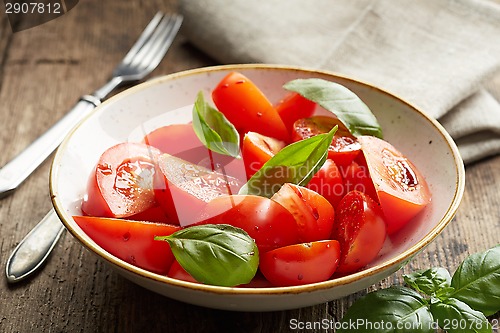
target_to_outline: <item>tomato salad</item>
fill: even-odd
[[[74,216],[75,221],[96,243],[116,257],[149,271],[186,281],[227,286],[255,287],[299,285],[323,281],[359,271],[377,257],[386,240],[406,225],[430,202],[431,196],[424,178],[410,161],[392,145],[382,139],[382,130],[368,107],[351,91],[337,83],[313,78],[293,80],[284,85],[283,99],[274,105],[250,79],[236,71],[226,75],[211,92],[211,102],[207,102],[200,91],[193,106],[192,123],[162,126],[147,134],[142,142],[124,142],[107,149],[101,156],[89,180],[86,194],[82,203],[82,216]]]

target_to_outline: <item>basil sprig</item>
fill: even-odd
[[[353,135],[357,136],[364,135],[370,135],[382,138],[382,130],[376,118],[366,104],[353,92],[344,86],[330,81],[316,78],[298,79],[287,82],[283,87],[288,90],[295,92],[316,103],[325,109],[333,113],[343,122]]]
[[[347,312],[339,325],[338,333],[353,332],[369,332],[373,333],[384,332],[434,332],[439,328],[450,333],[492,333],[492,327],[486,317],[500,311],[500,245],[481,253],[473,254],[464,260],[452,277],[445,268],[433,268],[419,271],[402,276],[409,287],[392,287],[369,293],[355,302]]]
[[[219,111],[211,106],[204,100],[203,93],[199,92],[193,108],[192,116],[193,120],[193,128],[197,136],[204,145],[209,149],[218,153],[235,157],[239,157],[240,152],[239,145],[240,138],[238,132],[232,123]]]
[[[465,302],[475,309],[480,311],[488,316],[493,314],[500,310],[500,245],[483,253],[473,254],[462,262],[452,278],[451,286],[455,289],[451,296]]]
[[[392,287],[370,293],[365,296],[352,305],[342,320],[340,328],[337,332],[367,332],[371,333],[380,332],[421,332],[430,333],[435,331],[432,328],[433,317],[429,309],[426,301],[416,292],[411,289],[402,287]],[[410,326],[415,323],[421,323],[423,329],[419,331]],[[403,327],[397,331],[396,327]]]
[[[284,183],[292,183],[298,185],[306,185],[312,177],[322,166],[326,160],[329,146],[338,127],[336,125],[330,132],[322,134],[303,140],[296,142],[285,147],[281,150],[262,166],[248,181],[240,190],[238,194],[246,194],[263,196],[269,198],[279,190]]]
[[[259,251],[254,241],[244,230],[228,225],[212,225],[208,224],[189,227],[178,231],[168,236],[157,236],[153,239],[168,242],[177,261],[193,278],[202,283],[230,287],[250,282],[255,275],[259,264]]]

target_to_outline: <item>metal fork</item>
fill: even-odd
[[[120,64],[114,70],[110,81],[90,95],[82,96],[77,104],[57,123],[0,170],[0,199],[13,192],[59,145],[72,128],[98,105],[116,88],[127,83],[139,81],[154,70],[163,58],[178,32],[182,23],[182,16],[157,13],[147,26],[137,41],[126,55]],[[41,266],[52,250],[65,229],[52,209],[17,246],[9,258],[6,267],[7,281],[12,282],[17,282],[27,277],[33,273]]]

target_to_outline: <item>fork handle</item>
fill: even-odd
[[[49,213],[36,225],[17,246],[7,261],[6,270],[7,282],[12,283],[20,281],[31,275],[46,260],[65,229],[58,217],[52,208]]]

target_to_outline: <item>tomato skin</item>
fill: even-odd
[[[119,218],[128,217],[144,212],[155,206],[156,202],[152,186],[152,181],[154,169],[154,161],[160,153],[156,148],[143,144],[126,142],[118,144],[106,150],[101,156],[88,181],[87,192],[82,203],[82,210],[85,215],[107,217],[115,217]]]
[[[217,197],[209,202],[200,213],[200,222],[197,224],[229,224],[244,230],[254,239],[259,249],[259,254],[276,248],[297,243],[299,238],[297,227],[294,217],[284,208],[273,200],[263,197],[251,195],[234,195]]]
[[[375,189],[374,184],[367,165],[365,159],[361,153],[352,163],[342,168],[343,179],[345,191],[347,193],[354,190],[362,192],[370,196],[374,200],[378,203],[379,202],[377,193]]]
[[[162,152],[172,155],[195,164],[199,162],[202,158],[202,156],[206,154],[207,150],[195,134],[192,123],[186,124],[176,124],[160,127],[147,134],[144,138],[145,143],[158,149]]]
[[[126,219],[130,220],[141,221],[156,222],[161,223],[172,224],[173,221],[165,212],[161,206],[157,202],[157,204],[142,212],[127,217]]]
[[[102,194],[97,181],[96,169],[95,168],[88,180],[87,187],[87,191],[82,202],[82,206],[81,208],[84,215],[106,217],[114,217],[114,215]]]
[[[326,116],[312,116],[314,117],[300,119],[295,122],[293,126],[292,139],[294,142],[309,138],[316,135],[329,132],[333,127],[338,126],[338,130],[335,134],[328,151],[328,158],[333,160],[338,166],[344,166],[351,163],[361,151],[361,147],[356,138],[351,134],[347,128],[338,118]]]
[[[168,272],[167,276],[173,278],[184,281],[196,283],[200,283],[195,279],[186,271],[184,269],[179,263],[178,261],[174,259],[172,264]]]
[[[316,107],[316,103],[309,100],[305,98],[296,92],[292,92],[287,95],[275,105],[275,108],[289,132],[292,133],[293,127],[294,122],[298,120],[303,118],[307,118],[312,116],[314,112]]]
[[[279,115],[271,103],[258,87],[249,79],[240,73],[236,72],[231,72],[223,78],[212,92],[212,98],[216,106],[236,128],[242,135],[250,131],[255,132],[284,141],[288,141],[289,135],[285,126]]]
[[[249,132],[244,136],[242,148],[242,155],[244,162],[246,173],[248,179],[252,177],[263,165],[285,146],[285,142],[253,132]]]
[[[425,179],[415,166],[400,152],[393,146],[389,143],[380,139],[369,136],[360,136],[359,140],[362,146],[364,155],[371,175],[380,204],[384,213],[387,224],[387,230],[389,235],[396,233],[424,208],[431,200],[431,194]]]
[[[329,239],[332,232],[334,221],[334,210],[331,204],[323,197],[319,194],[307,188],[288,183],[283,185],[279,191],[273,195],[272,200],[278,203],[288,210],[294,217],[297,224],[299,235],[299,242],[303,243]]]
[[[167,273],[174,259],[174,257],[167,242],[154,240],[154,236],[167,236],[181,229],[179,226],[157,223],[110,218],[93,217],[85,216],[73,216],[73,218],[83,231],[101,247],[108,252],[118,258],[136,266],[152,272],[164,275]]]
[[[312,178],[306,187],[318,193],[328,200],[333,207],[335,208],[338,204],[346,192],[344,187],[344,183],[341,171],[339,169],[333,160],[327,159],[321,168]]]
[[[188,162],[199,165],[212,170],[221,172],[225,174],[230,175],[242,181],[246,181],[246,177],[245,168],[242,160],[229,156],[224,155],[211,151],[206,147],[202,143],[197,136],[194,131],[192,123],[186,124],[176,124],[160,127],[147,134],[144,139],[145,143],[158,149],[162,152],[176,157]]]
[[[340,202],[337,209],[336,220],[332,238],[339,241],[342,253],[340,262],[337,272],[342,273],[351,273],[359,270],[375,259],[382,248],[386,238],[386,225],[383,218],[383,214],[377,203],[364,193],[357,191],[350,191]]]
[[[210,201],[215,197],[237,193],[242,184],[239,180],[230,176],[188,162],[167,154],[163,154],[157,158],[157,162],[154,180],[154,191],[156,199],[166,214],[174,224],[178,224],[185,226],[198,222],[197,218],[199,213],[206,205]]]
[[[288,286],[301,285],[325,281],[329,279],[334,273],[338,266],[340,255],[340,246],[338,241],[334,240],[325,240],[316,242],[297,244],[279,248],[260,255],[260,269],[264,276],[275,286]]]

